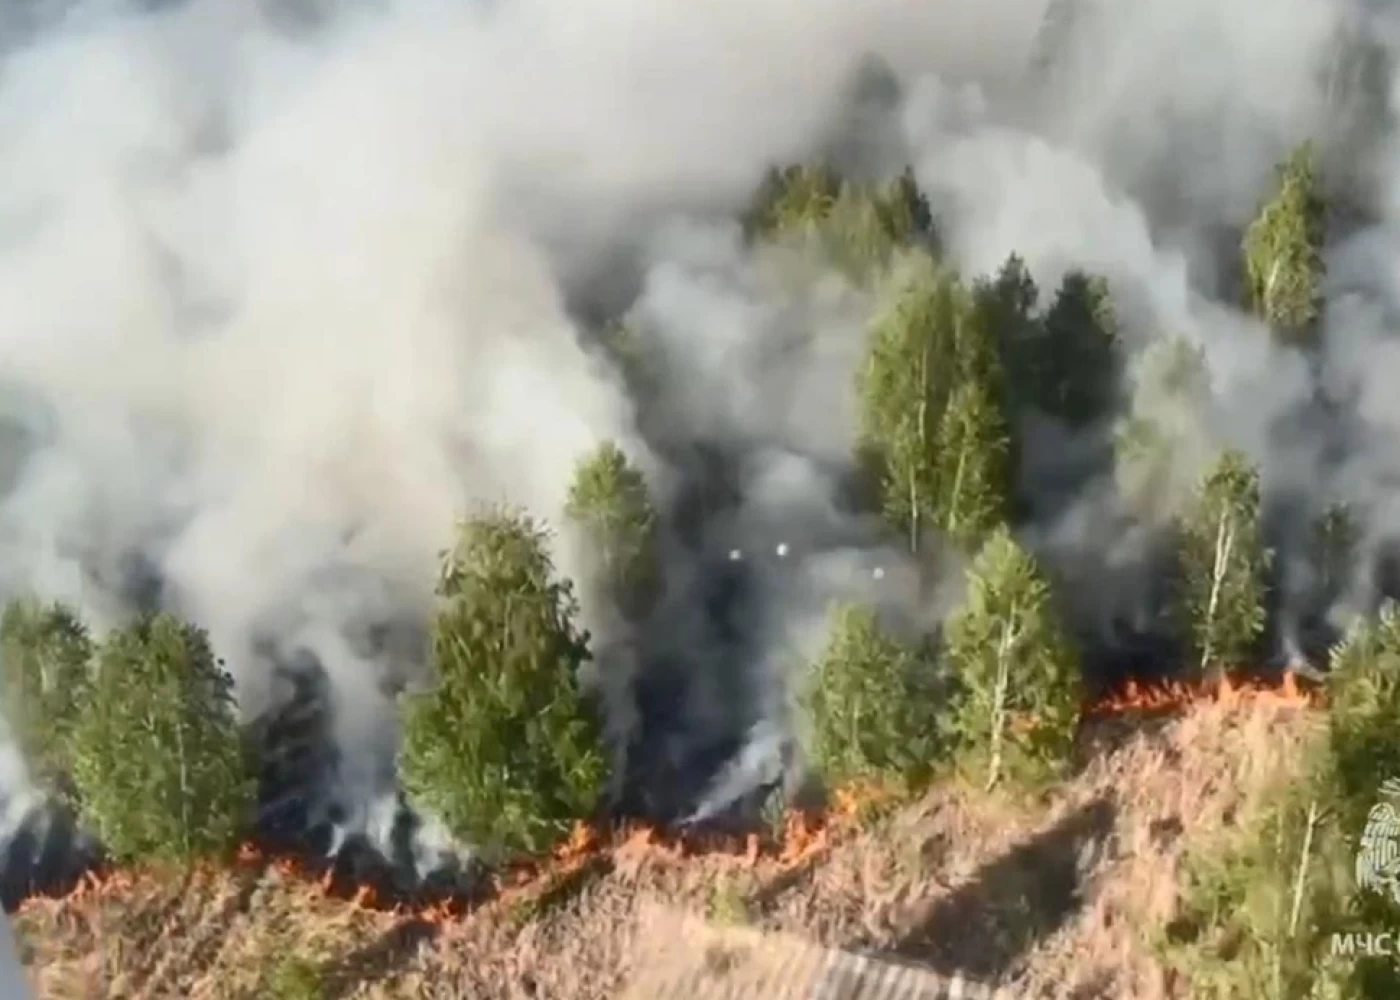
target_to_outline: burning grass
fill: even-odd
[[[823,815],[793,813],[780,831],[737,835],[669,831],[637,823],[601,829],[581,825],[550,857],[508,869],[470,893],[404,896],[390,885],[355,878],[331,861],[280,856],[248,844],[228,866],[205,866],[180,874],[148,869],[92,872],[67,896],[28,899],[15,919],[41,996],[276,998],[271,976],[290,955],[324,972],[327,996],[466,998],[549,996],[569,1000],[613,996],[639,961],[635,906],[652,899],[704,912],[722,886],[744,904],[732,909],[746,919],[834,945],[884,947],[975,978],[1040,983],[1056,997],[1055,976],[1089,990],[1081,996],[1171,997],[1135,927],[1158,924],[1171,913],[1180,845],[1251,798],[1273,765],[1285,766],[1297,720],[1321,699],[1287,674],[1277,687],[1239,681],[1126,689],[1085,710],[1086,729],[1105,719],[1168,718],[1096,757],[1045,806],[959,788],[936,789],[918,803],[871,812],[875,791],[840,792]],[[1034,846],[1076,811],[1107,799],[1113,802],[1112,831],[1079,835],[1094,872],[1084,873]],[[1076,884],[1077,914],[1012,934],[1004,925],[1025,902],[1065,894],[1030,888],[1038,871],[1057,871]],[[1009,940],[1018,942],[1012,956],[995,952]]]

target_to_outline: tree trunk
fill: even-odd
[[[1294,885],[1288,933],[1290,939],[1295,934],[1300,917],[1303,895],[1313,839],[1318,817],[1318,806],[1315,798],[1309,804],[1305,835]]]
[[[1211,589],[1204,623],[1204,636],[1200,664],[1201,673],[1205,674],[1215,651],[1216,616],[1221,592],[1232,552],[1234,534],[1231,518],[1227,515],[1220,518],[1218,527],[1212,571]]]
[[[1010,654],[1016,639],[1015,621],[1017,610],[1014,604],[1008,614],[999,643],[997,677],[994,689],[992,712],[989,771],[985,790],[990,791],[999,779],[1002,760],[1003,736],[1007,721],[1006,702],[1009,685],[1009,670]]]
[[[917,436],[918,442],[917,457],[910,471],[910,553],[917,555],[921,525],[918,486],[919,473],[929,461],[929,435],[928,431],[929,403],[928,371],[931,347],[926,338],[920,357],[918,386],[920,395],[917,412]]]

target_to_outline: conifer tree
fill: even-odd
[[[237,720],[232,678],[213,654],[204,631],[167,614],[146,615],[108,635],[98,649],[90,696],[85,698],[71,734],[73,780],[84,822],[116,860],[179,862],[220,855],[233,847],[252,819],[256,790],[252,753]]]
[[[987,539],[969,571],[967,602],[947,625],[946,654],[960,685],[953,702],[952,726],[962,745],[964,761],[982,774],[989,790],[1006,774],[1033,781],[1054,773],[1068,758],[1076,729],[1081,699],[1077,655],[1053,608],[1050,588],[1033,557],[1002,526]]]
[[[85,626],[71,609],[59,603],[45,604],[32,599],[21,599],[8,604],[0,620],[0,665],[3,669],[3,704],[10,729],[34,781],[41,789],[62,799],[71,797],[69,748],[68,741],[87,693],[93,644]]]
[[[1106,279],[1074,269],[1064,276],[1054,302],[1044,317],[1044,334],[1037,357],[1036,399],[1041,409],[1076,427],[1101,419],[1111,409],[1119,377],[1119,340],[1118,323]]]
[[[894,637],[883,628],[873,609],[847,604],[834,608],[830,616],[828,644],[813,668],[802,699],[811,733],[809,756],[830,788],[858,781],[905,789],[924,777],[934,757],[937,735],[928,715],[928,702],[923,696],[936,685],[934,660],[927,650]]]
[[[1195,665],[1202,674],[1218,677],[1224,669],[1244,665],[1254,651],[1265,624],[1266,576],[1271,560],[1260,535],[1260,492],[1258,472],[1239,451],[1226,451],[1201,480],[1192,508],[1177,522],[1181,572],[1178,610],[1193,651]]]
[[[608,440],[580,462],[575,472],[565,510],[566,516],[582,530],[590,542],[598,564],[599,581],[627,620],[635,621],[645,616],[655,600],[661,582],[658,548],[658,519],[644,478],[615,443]]]
[[[492,510],[464,522],[456,546],[444,559],[437,591],[440,602],[432,633],[433,687],[404,696],[400,774],[411,806],[440,820],[450,832],[489,856],[538,851],[558,840],[575,821],[589,818],[599,799],[606,776],[606,751],[596,705],[580,690],[578,671],[589,657],[588,636],[574,625],[577,606],[570,581],[555,578],[544,531],[526,515]]]
[[[1297,148],[1278,169],[1276,191],[1247,230],[1243,243],[1250,309],[1287,342],[1300,343],[1312,338],[1322,307],[1322,288],[1325,272],[1326,209],[1315,166],[1315,155],[1310,143]]]
[[[981,278],[974,284],[974,296],[984,322],[995,338],[1006,372],[1009,396],[1018,400],[1033,400],[1036,392],[1036,376],[1034,362],[1042,352],[1042,325],[1035,314],[1039,297],[1039,290],[1021,257],[1012,252],[993,278]]]

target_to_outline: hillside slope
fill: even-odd
[[[1318,714],[1293,700],[1267,695],[1195,703],[1178,716],[1132,725],[1120,717],[1101,722],[1085,733],[1083,772],[1039,803],[1021,803],[963,788],[942,787],[915,803],[880,818],[835,820],[821,836],[778,852],[685,854],[649,843],[646,836],[577,854],[562,866],[464,916],[386,912],[334,897],[287,865],[258,862],[178,880],[110,875],[61,900],[30,900],[15,920],[25,961],[43,998],[109,997],[273,998],[612,998],[627,985],[657,996],[668,982],[699,998],[716,975],[700,949],[678,952],[679,935],[660,932],[641,916],[656,908],[709,916],[713,922],[789,932],[816,943],[886,953],[950,976],[1006,985],[1018,996],[1151,999],[1183,996],[1153,957],[1152,933],[1172,917],[1182,852],[1246,817],[1264,789],[1294,773],[1305,729]]]

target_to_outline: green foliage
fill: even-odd
[[[232,679],[213,655],[204,631],[167,614],[147,615],[110,634],[98,649],[90,696],[84,700],[71,734],[72,773],[83,820],[116,859],[179,863],[219,854],[233,847],[249,821],[256,791],[252,758],[237,721]]]
[[[1312,337],[1322,306],[1322,287],[1325,274],[1324,247],[1327,209],[1319,185],[1311,143],[1302,145],[1279,167],[1276,191],[1247,230],[1243,242],[1250,308],[1282,337],[1294,343]]]
[[[1167,962],[1188,978],[1191,996],[1207,998],[1264,997],[1286,1000],[1384,1000],[1400,992],[1400,966],[1384,956],[1332,955],[1332,934],[1388,932],[1394,925],[1398,906],[1388,895],[1361,888],[1355,876],[1361,836],[1371,811],[1386,794],[1385,780],[1400,776],[1400,739],[1394,727],[1400,708],[1400,612],[1390,603],[1374,621],[1358,620],[1332,652],[1327,721],[1307,750],[1307,765],[1301,778],[1269,792],[1259,815],[1233,827],[1217,842],[1205,845],[1186,858],[1181,913],[1163,946]]]
[[[984,774],[989,789],[1005,776],[1034,783],[1057,774],[1069,758],[1078,724],[1081,694],[1077,655],[1053,609],[1050,588],[1033,558],[1003,526],[989,537],[969,570],[969,590],[965,605],[949,622],[946,633],[946,656],[956,674],[957,686],[952,702],[952,723],[966,767]]]
[[[1009,437],[998,402],[984,382],[970,379],[955,388],[939,423],[935,451],[936,480],[942,493],[941,502],[935,512],[936,521],[949,537],[969,547],[1006,519],[1011,482],[1008,457]]]
[[[1288,1000],[1315,1000],[1352,995],[1338,991],[1347,970],[1330,952],[1332,930],[1343,927],[1351,854],[1322,798],[1325,788],[1319,781],[1307,780],[1271,791],[1258,815],[1248,822],[1227,828],[1215,842],[1188,855],[1182,867],[1180,913],[1169,929],[1163,948],[1166,963],[1188,979],[1191,996],[1209,1000],[1229,1000],[1244,996]]]
[[[534,852],[559,840],[574,822],[591,816],[606,777],[606,756],[595,706],[579,691],[578,669],[589,658],[588,637],[573,624],[577,608],[571,583],[555,578],[544,531],[525,515],[489,511],[463,523],[456,548],[445,556],[437,591],[441,604],[433,625],[432,648],[435,688],[404,697],[400,771],[405,792],[415,809],[437,816],[453,834],[491,853]]]
[[[926,259],[913,267],[898,294],[872,326],[868,356],[857,377],[861,405],[861,458],[879,487],[882,510],[889,523],[907,535],[911,551],[917,551],[924,531],[935,528],[968,545],[1007,516],[1012,473],[1008,425],[1000,404],[1006,394],[994,337],[958,276]]]
[[[319,963],[298,955],[284,955],[274,963],[268,975],[267,990],[275,1000],[322,1000],[327,994],[328,989],[325,976]]]
[[[639,620],[651,608],[661,584],[657,531],[658,522],[643,475],[629,463],[625,454],[612,442],[606,442],[578,465],[566,504],[566,516],[584,531],[598,560],[600,582],[628,619]]]
[[[36,784],[61,798],[71,798],[69,740],[87,689],[93,645],[85,626],[70,609],[60,604],[44,604],[26,598],[9,604],[0,618],[0,664],[6,719]]]
[[[769,171],[743,224],[748,239],[794,239],[811,242],[854,281],[864,284],[885,270],[900,248],[909,247],[931,235],[932,220],[928,202],[918,187],[911,169],[884,185],[858,184],[843,179],[824,165],[797,165]]]
[[[766,175],[743,222],[745,232],[751,239],[815,226],[827,218],[841,193],[842,181],[834,171],[822,164],[796,164],[781,168],[771,168]]]
[[[712,885],[707,907],[707,918],[717,925],[735,927],[749,926],[754,923],[754,913],[748,897],[748,891],[743,881],[733,876],[721,879]]]
[[[1196,665],[1202,673],[1218,674],[1224,669],[1245,665],[1255,650],[1265,624],[1266,576],[1272,555],[1264,548],[1260,533],[1260,492],[1258,472],[1241,453],[1227,450],[1201,480],[1193,507],[1177,522],[1181,573],[1178,611],[1185,631],[1189,634]]]
[[[1044,339],[1037,357],[1036,399],[1041,409],[1077,427],[1105,416],[1112,407],[1120,373],[1118,322],[1106,279],[1076,270],[1065,274],[1054,302],[1044,317]]]
[[[1395,720],[1400,717],[1400,612],[1389,602],[1374,622],[1362,620],[1354,624],[1332,653],[1329,681],[1329,754],[1337,793],[1345,804],[1343,821],[1350,829],[1361,830],[1380,781],[1391,776],[1400,777],[1400,736],[1395,729]]]
[[[881,625],[874,610],[848,605],[832,609],[828,645],[814,667],[802,700],[811,729],[810,757],[829,788],[855,783],[896,788],[912,787],[926,777],[939,739],[930,718],[929,693],[936,687],[935,664],[929,651],[891,636]]]
[[[1036,394],[1037,375],[1035,363],[1042,352],[1043,327],[1036,314],[1039,290],[1021,257],[1012,253],[993,277],[979,279],[974,285],[974,296],[986,327],[992,332],[1005,366],[1009,395],[1019,400],[1033,400]]]

